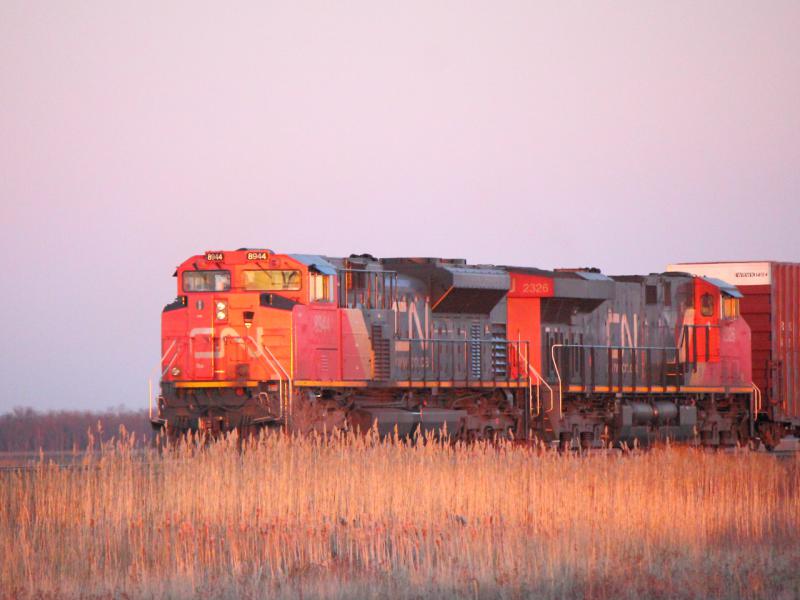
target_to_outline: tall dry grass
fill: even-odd
[[[85,455],[80,468],[62,469],[42,462],[32,471],[0,474],[0,593],[6,596],[70,597],[394,597],[613,598],[794,598],[800,595],[800,461],[750,453],[725,454],[666,448],[643,453],[572,456],[544,453],[507,443],[465,446],[433,442],[410,444],[368,436],[301,439],[272,434],[241,449],[233,438],[205,447],[188,443],[164,453],[135,451],[130,440],[106,445],[99,455]]]

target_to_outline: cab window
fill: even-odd
[[[231,282],[230,271],[186,271],[183,275],[183,292],[198,292],[229,291]]]
[[[251,270],[249,271],[244,271],[244,286],[245,290],[256,291],[293,291],[301,289],[301,273],[297,270]]]
[[[701,296],[701,315],[705,317],[709,317],[713,316],[714,312],[714,299],[712,295],[708,293],[706,293]]]
[[[724,296],[722,299],[722,318],[735,318],[739,317],[740,313],[739,299],[731,297]]]
[[[332,293],[331,289],[332,279],[330,276],[322,274],[310,272],[309,274],[310,294],[309,302],[328,302],[332,301]]]

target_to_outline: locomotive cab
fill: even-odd
[[[158,400],[160,418],[154,421],[156,428],[172,421],[181,430],[204,430],[223,431],[272,420],[279,407],[272,406],[270,392],[277,386],[265,382],[288,382],[290,378],[292,314],[293,307],[331,297],[331,275],[310,271],[308,266],[288,256],[278,255],[269,250],[241,249],[233,252],[210,251],[190,258],[177,268],[178,299],[164,308],[162,315],[162,393]]]

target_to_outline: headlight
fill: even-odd
[[[216,301],[216,318],[221,321],[227,320],[227,303],[224,301]]]
[[[179,376],[181,372],[180,368],[176,367],[175,367],[171,370],[171,374],[175,377],[177,377]]]

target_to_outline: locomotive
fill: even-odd
[[[382,434],[406,435],[444,430],[455,439],[533,438],[564,448],[588,448],[669,438],[713,447],[748,443],[763,434],[778,434],[770,406],[764,407],[752,377],[751,329],[740,313],[741,291],[721,279],[682,272],[610,277],[593,268],[547,270],[525,267],[468,264],[462,259],[418,258],[376,258],[366,253],[339,258],[307,254],[279,254],[267,249],[211,251],[190,258],[177,267],[178,297],[162,311],[161,391],[150,421],[171,436],[200,431],[213,435],[235,430],[247,435],[269,427],[301,434],[377,426]],[[777,426],[787,429],[798,424],[786,419]]]

